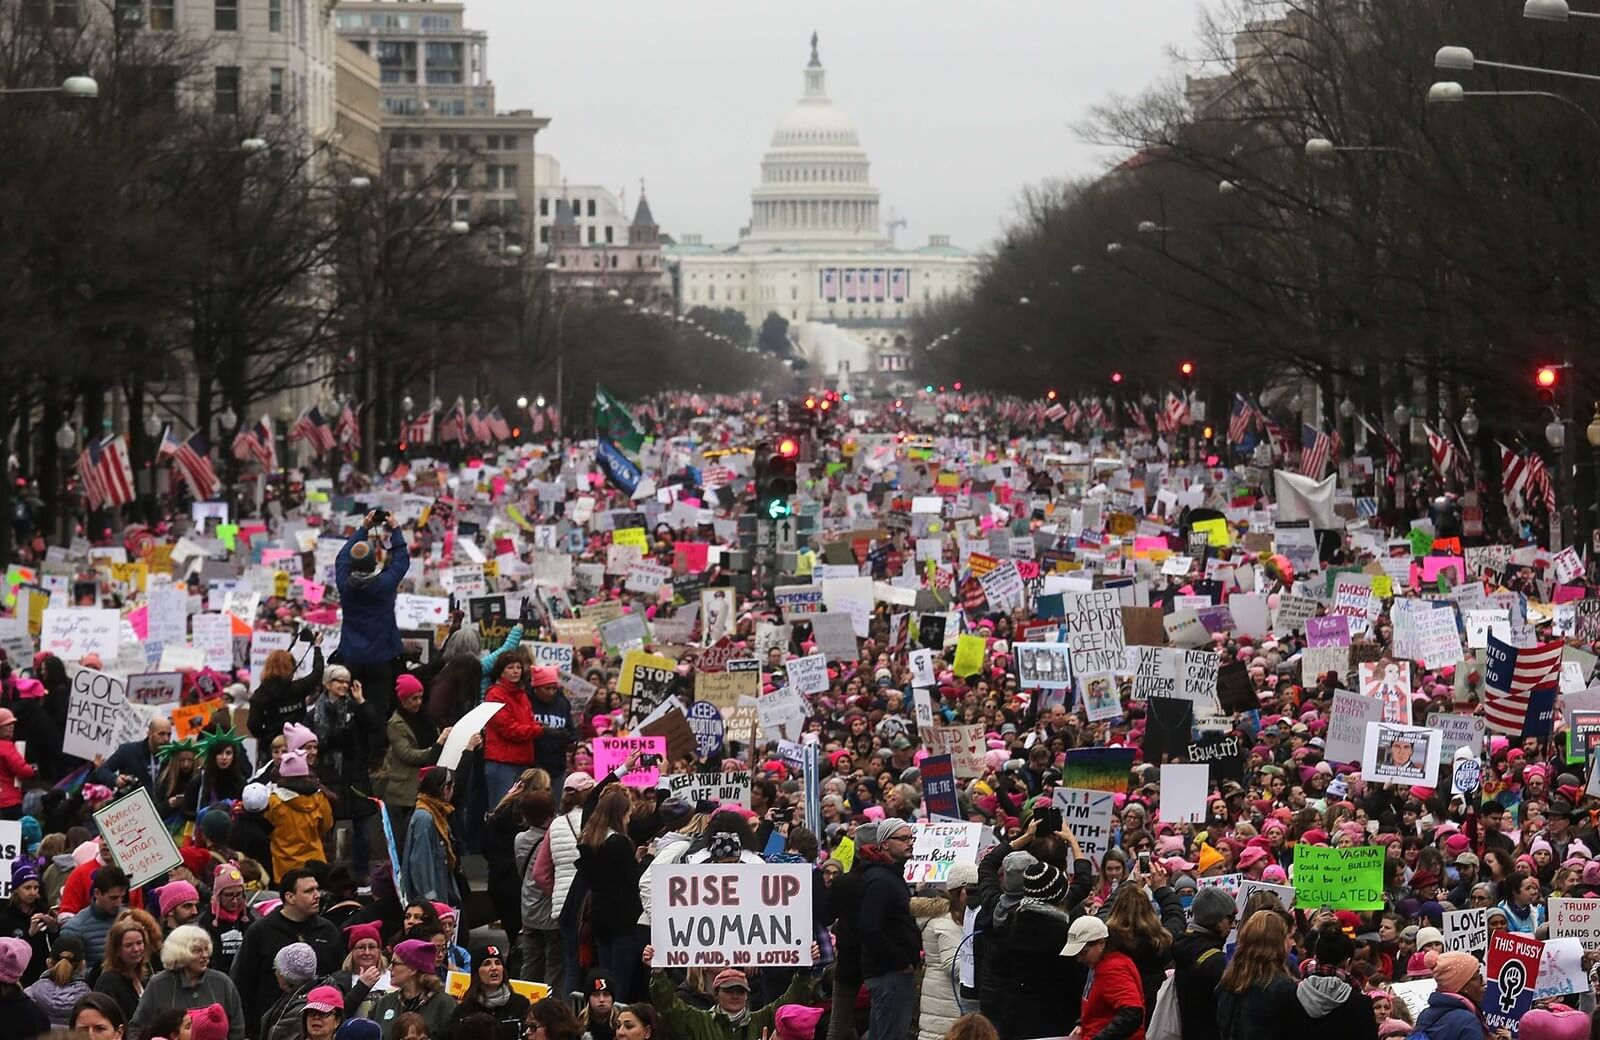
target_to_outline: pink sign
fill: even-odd
[[[667,739],[663,736],[630,736],[622,737],[600,736],[594,742],[595,773],[601,779],[625,763],[631,754],[636,751],[655,756],[658,761],[664,761],[667,751]],[[620,781],[628,787],[647,788],[656,786],[660,778],[660,769],[658,764],[638,769],[623,776]]]
[[[1422,570],[1422,581],[1431,583],[1435,581],[1440,573],[1447,571],[1455,571],[1454,584],[1462,584],[1465,580],[1465,572],[1464,559],[1458,556],[1429,556],[1421,558]]]

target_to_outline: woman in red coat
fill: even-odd
[[[1130,957],[1118,951],[1107,949],[1108,928],[1098,918],[1086,916],[1074,921],[1060,955],[1074,957],[1090,970],[1090,981],[1083,998],[1080,1023],[1068,1040],[1144,1040],[1144,988],[1138,968]]]
[[[21,818],[22,781],[32,778],[37,770],[25,761],[13,740],[16,727],[16,717],[11,710],[0,708],[0,819],[16,820]]]
[[[534,741],[543,730],[534,717],[531,697],[527,684],[530,667],[528,655],[519,648],[499,656],[494,664],[486,702],[505,705],[489,719],[485,730],[484,757],[485,778],[488,790],[488,804],[497,805],[525,769],[534,765]]]

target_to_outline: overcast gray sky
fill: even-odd
[[[1107,155],[1077,141],[1070,126],[1112,93],[1130,94],[1177,72],[1167,48],[1191,49],[1200,0],[816,0],[467,0],[467,24],[490,32],[489,68],[502,108],[530,106],[553,121],[538,146],[557,157],[569,182],[627,186],[630,205],[644,176],[656,220],[672,235],[698,231],[709,241],[730,242],[749,215],[749,195],[775,122],[800,96],[810,33],[817,30],[830,96],[856,123],[886,215],[892,207],[909,222],[898,242],[915,245],[942,231],[967,248],[983,247],[1002,229],[1022,185],[1102,169]]]

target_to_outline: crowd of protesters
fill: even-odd
[[[785,614],[757,581],[724,633],[692,614],[702,588],[732,585],[734,568],[695,547],[734,545],[751,473],[721,454],[772,433],[733,405],[652,407],[657,439],[640,460],[658,486],[653,498],[614,487],[578,446],[518,450],[465,467],[421,462],[337,488],[327,507],[275,515],[229,549],[189,522],[93,539],[9,583],[12,596],[63,575],[71,603],[141,611],[159,577],[136,589],[91,562],[102,548],[149,560],[153,544],[201,546],[206,561],[179,559],[169,580],[201,605],[217,572],[241,578],[276,546],[271,569],[293,568],[294,592],[260,596],[253,629],[295,636],[250,674],[245,640],[233,674],[184,668],[180,705],[227,698],[202,727],[179,740],[171,714],[151,712],[144,734],[87,763],[62,752],[74,674],[117,667],[101,654],[0,663],[0,817],[21,825],[0,931],[0,1034],[25,1039],[60,1029],[93,1040],[612,1040],[901,1040],[1156,1039],[1487,1035],[1482,948],[1446,951],[1445,913],[1486,907],[1489,931],[1549,937],[1551,897],[1600,897],[1600,852],[1587,746],[1570,749],[1563,711],[1540,733],[1488,733],[1476,792],[1452,795],[1449,770],[1411,786],[1364,781],[1360,764],[1325,757],[1335,691],[1358,689],[1355,669],[1306,675],[1304,624],[1249,633],[1227,623],[1200,644],[1248,679],[1249,707],[1172,727],[1118,673],[1116,716],[1087,722],[1081,694],[1024,683],[1012,646],[1065,636],[1031,584],[1020,604],[988,604],[969,557],[992,552],[1108,588],[1124,582],[1170,617],[1182,595],[1221,605],[1244,591],[1329,601],[1323,571],[1375,565],[1374,541],[1335,530],[1300,574],[1271,546],[1272,472],[1186,464],[1157,441],[1105,439],[1074,452],[1060,436],[959,408],[958,422],[907,441],[904,413],[881,409],[814,441],[795,504],[816,523],[783,584],[861,574],[888,592],[856,607],[856,656],[833,655],[795,743],[819,745],[813,778],[768,733],[660,762],[661,774],[751,768],[749,804],[696,803],[624,782],[641,758],[596,770],[598,739],[634,731],[648,707],[619,691],[626,649],[668,654],[677,666],[662,695],[689,707],[706,654],[759,659],[764,694],[786,686],[789,662],[817,651],[805,614]],[[814,874],[814,964],[806,969],[653,967],[650,872],[654,863],[805,863]],[[956,777],[956,819],[983,825],[982,852],[927,886],[905,880],[928,811],[921,765],[930,751],[933,727],[982,725],[981,770]],[[1383,910],[1291,905],[1270,890],[1240,896],[1242,879],[1292,888],[1297,848],[1382,846]],[[1072,748],[1134,748],[1103,846],[1091,856],[1053,801]],[[90,813],[141,788],[149,792],[183,861],[154,879],[130,879]],[[1159,767],[1203,731],[1240,741],[1238,772],[1213,776],[1203,820],[1164,817]],[[1550,551],[1515,543],[1473,582],[1514,593],[1531,643],[1562,637],[1552,607],[1558,584]],[[1471,658],[1454,667],[1413,669],[1406,719],[1483,711],[1483,677]],[[1587,1035],[1594,1002],[1585,992],[1544,997],[1519,1023],[1522,1040]],[[646,633],[632,648],[572,636],[571,621],[622,614],[687,621],[679,644]],[[417,646],[397,618],[398,596],[445,596],[465,563],[481,580]],[[639,514],[647,523],[640,560],[672,569],[658,592],[642,592],[610,555],[618,529],[598,518]],[[1351,649],[1370,661],[1394,655],[1391,605],[1435,591],[1397,584]],[[1162,561],[1189,553],[1194,522],[1223,516],[1234,537],[1174,574]],[[931,714],[918,723],[912,649],[932,649]],[[343,539],[327,574],[290,525]],[[452,731],[480,703],[500,709],[449,759]],[[500,596],[515,607],[469,620],[469,599]],[[926,496],[940,496],[944,525],[911,524]],[[961,636],[981,638],[981,661],[956,671]],[[537,654],[554,643],[573,647],[570,669]],[[1158,491],[1193,493],[1182,509],[1158,506]],[[942,635],[907,621],[934,613],[948,619]],[[760,633],[786,622],[781,643],[757,645]],[[1595,661],[1578,655],[1583,690]]]

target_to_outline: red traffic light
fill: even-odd
[[[830,409],[832,402],[829,400],[825,399],[820,402],[818,406],[822,411],[826,411]]]
[[[777,452],[782,458],[789,459],[797,457],[799,453],[799,444],[793,438],[785,437],[778,443]]]
[[[962,390],[962,384],[959,380],[953,384],[953,389],[958,392]]]
[[[1123,374],[1119,371],[1114,371],[1111,375],[1111,382],[1115,384],[1120,384],[1123,379]]]
[[[1558,374],[1556,368],[1549,366],[1545,366],[1538,369],[1536,375],[1536,381],[1537,385],[1543,388],[1551,388],[1555,386],[1558,380]]]
[[[1057,396],[1057,391],[1052,389],[1047,392],[1047,399],[1052,401],[1056,400]]]
[[[1183,376],[1188,377],[1193,375],[1195,370],[1195,365],[1189,361],[1185,361],[1180,364],[1180,371]]]

